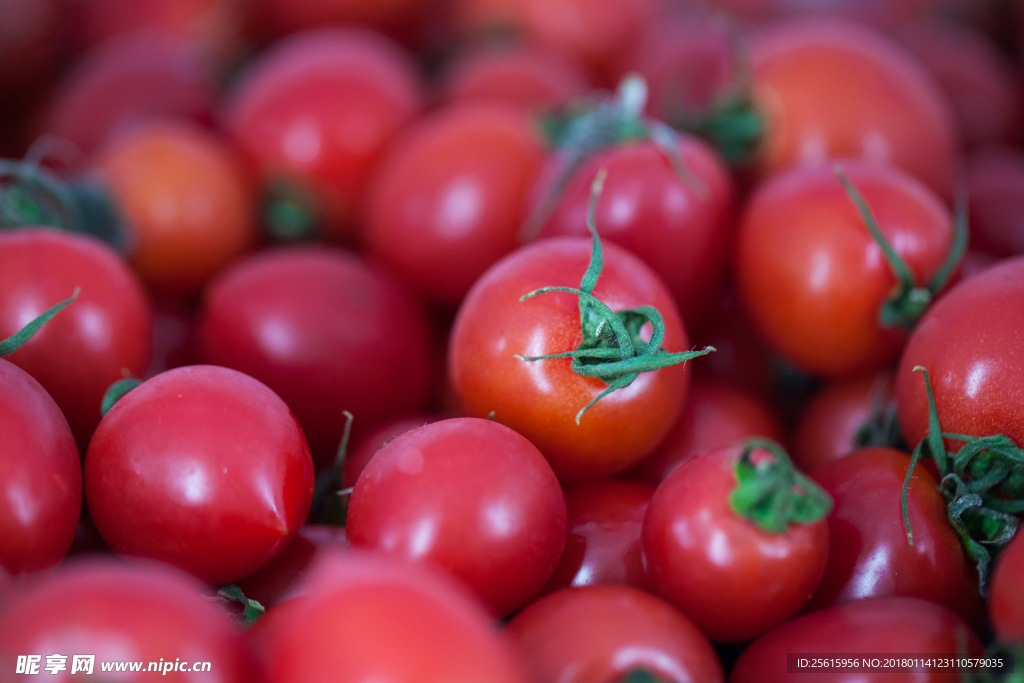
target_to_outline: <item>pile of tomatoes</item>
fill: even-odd
[[[1024,2],[987,0],[0,0],[0,330],[0,680],[150,680],[152,661],[170,681],[240,683],[729,683],[1008,680],[1024,636],[1024,368]],[[95,655],[95,671],[77,671],[59,656]],[[857,658],[898,656],[905,662],[881,672]],[[106,665],[142,661],[139,673]]]

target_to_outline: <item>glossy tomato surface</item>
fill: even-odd
[[[182,568],[213,584],[223,584],[245,577],[266,564],[287,545],[307,517],[313,492],[313,464],[300,426],[283,401],[266,386],[240,372],[212,366],[191,366],[165,372],[128,393],[108,412],[90,444],[85,463],[85,491],[91,516],[104,540],[118,554],[159,559]]]
[[[507,631],[523,655],[537,683],[590,683],[620,681],[632,671],[643,670],[671,683],[715,683],[724,681],[721,665],[710,643],[691,620],[664,601],[643,591],[624,586],[590,586],[563,589],[540,599],[518,614],[510,623]]]
[[[404,416],[383,421],[350,442],[350,446],[344,460],[342,470],[342,482],[345,488],[354,486],[360,475],[374,455],[388,442],[400,435],[412,429],[426,425],[441,419],[440,415],[426,414]]]
[[[460,309],[454,325],[449,350],[449,368],[455,389],[468,415],[483,417],[494,411],[495,419],[527,437],[540,449],[562,481],[602,477],[626,470],[652,451],[667,434],[683,406],[689,386],[689,372],[684,364],[643,373],[629,386],[603,397],[576,422],[577,413],[608,387],[602,380],[576,375],[568,358],[534,361],[518,360],[516,354],[532,357],[574,350],[582,341],[577,295],[569,293],[549,293],[521,302],[519,297],[544,286],[578,287],[591,258],[592,240],[580,238],[552,238],[523,247],[495,265],[476,283]],[[630,253],[610,243],[604,245],[604,270],[592,293],[615,311],[650,305],[660,310],[666,322],[664,348],[672,353],[691,349],[688,336],[665,285],[647,266]]]
[[[47,323],[34,337],[7,359],[33,376],[59,405],[83,453],[100,418],[100,404],[108,385],[121,379],[124,371],[141,378],[149,361],[151,341],[151,308],[141,285],[118,254],[97,239],[48,228],[25,228],[0,233],[0,340],[9,337],[52,306],[70,297],[76,288],[82,288],[77,301]]]
[[[553,472],[539,451],[523,437],[499,423],[475,418],[455,418],[419,427],[397,437],[378,451],[356,482],[348,511],[347,532],[352,546],[380,550],[411,560],[422,561],[444,569],[464,582],[499,616],[507,616],[525,605],[548,581],[559,559],[566,540],[566,512],[564,495]]]

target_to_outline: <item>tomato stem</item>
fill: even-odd
[[[346,421],[335,459],[330,468],[322,472],[316,477],[313,500],[310,511],[319,511],[321,518],[325,523],[340,526],[345,526],[347,515],[348,502],[345,496],[346,492],[351,493],[351,488],[343,490],[342,473],[344,464],[347,457],[352,425],[354,417],[348,410],[342,412]]]
[[[247,625],[251,625],[265,614],[266,610],[264,606],[259,602],[255,600],[247,598],[242,590],[236,584],[227,584],[218,589],[219,596],[230,601],[239,603],[244,606],[243,615],[243,619]]]
[[[125,395],[143,383],[141,379],[129,377],[113,383],[106,391],[101,402],[101,415],[105,416],[114,405]]]
[[[858,428],[854,436],[852,446],[856,449],[871,447],[886,447],[906,450],[905,441],[900,430],[897,413],[897,404],[890,388],[891,377],[890,373],[884,373],[877,378],[872,388],[871,397],[871,409],[868,417]]]
[[[7,339],[0,342],[0,357],[5,357],[15,352],[38,332],[40,328],[62,310],[77,300],[81,290],[77,286],[71,297],[53,306],[31,321],[15,334]]]
[[[268,184],[263,201],[263,224],[268,234],[275,240],[286,242],[306,240],[315,237],[322,227],[322,211],[315,196],[295,182],[282,179]]]

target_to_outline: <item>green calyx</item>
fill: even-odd
[[[897,281],[897,288],[884,301],[879,311],[879,325],[884,328],[903,327],[911,330],[938,293],[942,290],[962,258],[967,246],[969,230],[968,225],[966,199],[962,196],[958,199],[955,221],[955,231],[953,244],[944,262],[927,285],[919,285],[908,264],[900,257],[881,231],[874,213],[862,195],[837,163],[835,171],[847,194],[858,210],[873,239],[880,247]]]
[[[59,312],[77,300],[81,289],[76,287],[71,297],[53,306],[31,321],[17,333],[7,339],[0,342],[0,357],[8,356],[16,351],[30,339],[36,332]]]
[[[101,404],[101,415],[105,416],[114,405],[125,395],[143,383],[143,380],[131,376],[113,383],[109,386],[104,395]]]
[[[628,386],[642,373],[678,364],[714,351],[712,346],[702,350],[672,353],[661,348],[665,334],[665,324],[661,314],[655,307],[647,306],[615,312],[592,294],[603,268],[603,252],[594,221],[596,203],[602,189],[606,174],[604,170],[597,174],[592,185],[587,220],[587,225],[593,239],[591,259],[579,289],[556,286],[538,289],[521,296],[521,302],[542,294],[553,292],[566,292],[578,295],[581,325],[582,342],[575,350],[542,356],[526,357],[516,354],[517,359],[528,362],[564,358],[572,358],[571,368],[580,376],[597,378],[609,385],[577,413],[575,420],[578,425],[582,417],[597,401],[614,391]],[[642,328],[649,323],[653,331],[649,342],[645,342],[640,335]]]
[[[942,432],[929,376],[925,368],[918,366],[913,369],[923,373],[929,405],[929,432],[913,450],[902,493],[902,510],[909,545],[913,546],[913,536],[908,514],[908,490],[913,471],[919,459],[930,458],[935,462],[940,474],[939,490],[947,503],[947,518],[960,539],[965,552],[975,563],[979,577],[979,588],[982,595],[987,597],[987,582],[993,558],[1013,537],[1020,523],[1020,515],[1024,513],[1024,451],[1005,435],[980,437]],[[946,451],[945,439],[964,443],[957,452]]]
[[[736,487],[730,494],[729,504],[737,514],[752,521],[766,532],[776,534],[784,533],[790,523],[812,524],[826,517],[833,508],[833,500],[819,485],[795,468],[785,450],[774,441],[763,438],[753,438],[744,443],[742,453],[735,467]],[[773,457],[755,464],[752,455],[756,449],[767,451]]]
[[[232,602],[236,602],[243,605],[243,619],[247,625],[251,625],[265,614],[266,609],[260,602],[246,597],[241,589],[236,584],[227,584],[218,589],[219,596]]]
[[[263,222],[266,231],[273,240],[284,242],[295,242],[315,238],[322,230],[322,211],[318,201],[311,193],[296,183],[288,180],[279,180],[268,184],[263,199]]]
[[[342,473],[347,454],[353,419],[353,415],[347,411],[342,411],[346,421],[341,440],[333,464],[328,468],[316,476],[313,500],[311,507],[311,514],[318,514],[322,523],[338,526],[346,526],[349,497],[352,492],[352,488],[343,488]]]
[[[660,676],[645,669],[634,669],[621,678],[616,681],[616,683],[673,683],[671,680]]]

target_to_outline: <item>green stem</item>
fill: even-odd
[[[351,432],[351,427],[354,419],[352,414],[348,411],[342,411],[346,421],[341,440],[331,467],[317,476],[314,489],[314,495],[311,510],[320,512],[320,516],[325,523],[341,526],[345,526],[347,514],[347,500],[340,495],[342,491],[342,472],[347,455]]]
[[[58,313],[78,299],[80,288],[76,287],[71,297],[55,305],[31,321],[17,333],[7,339],[0,342],[0,357],[5,357],[15,352],[38,332],[38,330]]]
[[[144,382],[140,379],[129,377],[111,384],[105,393],[101,403],[101,415],[105,416],[114,405],[125,395],[136,388]]]
[[[239,603],[243,605],[243,619],[247,625],[251,625],[265,614],[266,610],[264,606],[258,601],[247,598],[239,587],[234,584],[227,584],[218,589],[219,596],[230,601]]]

